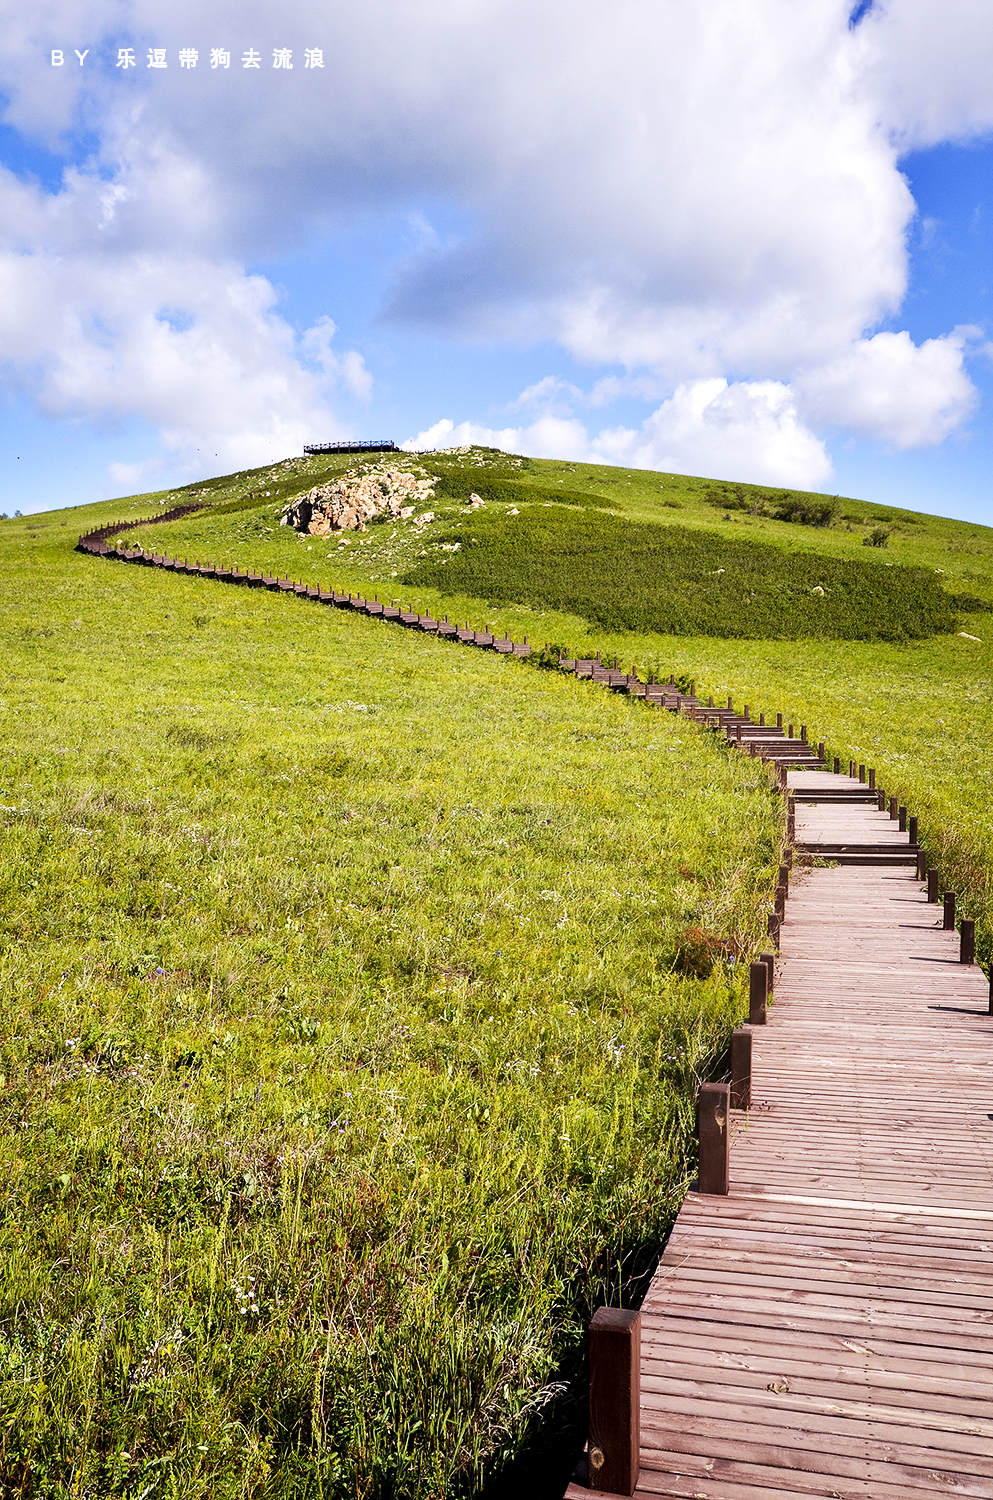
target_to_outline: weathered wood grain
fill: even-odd
[[[785,1500],[823,1496],[859,1500],[928,1500],[936,1495],[993,1498],[993,1020],[988,1013],[989,983],[978,966],[959,963],[959,934],[941,929],[942,916],[909,866],[814,865],[797,858],[790,879],[776,980],[765,1024],[752,1030],[751,1108],[732,1112],[729,1194],[688,1194],[642,1309],[641,1466],[636,1497],[683,1496],[701,1500]],[[860,784],[824,771],[792,771],[798,846],[853,844],[906,850],[909,836],[871,802],[840,801]],[[590,1493],[571,1485],[570,1500]],[[824,798],[804,802],[805,789]]]

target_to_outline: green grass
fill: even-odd
[[[956,627],[951,601],[932,573],[904,566],[884,567],[852,559],[826,558],[813,551],[785,551],[767,543],[575,511],[545,502],[518,513],[492,510],[457,521],[433,540],[430,556],[404,575],[407,585],[454,589],[494,602],[510,601],[572,613],[608,630],[733,638],[902,640],[947,633]],[[458,544],[458,552],[445,551],[446,544]]]
[[[28,1496],[452,1496],[476,1494],[521,1461],[530,1484],[560,1484],[580,1424],[582,1328],[594,1304],[636,1296],[692,1169],[692,1095],[743,1008],[737,964],[757,947],[780,840],[779,809],[760,770],[681,722],[565,679],[300,602],[87,558],[70,550],[78,529],[155,507],[159,497],[8,523],[0,529],[9,586],[3,657],[2,1069],[4,1096],[0,1225],[0,1471],[10,1492]],[[185,532],[206,556],[225,533],[235,555],[305,560],[307,546],[260,509],[197,518],[136,536],[146,544]],[[723,957],[706,979],[685,973],[702,933]],[[238,498],[238,479],[211,492],[219,505]]]
[[[993,784],[988,747],[993,741],[993,646],[989,612],[993,599],[993,529],[836,496],[803,496],[756,486],[715,484],[705,479],[540,460],[518,460],[480,450],[462,456],[424,458],[421,463],[462,465],[470,475],[523,476],[531,483],[617,497],[625,521],[665,525],[686,542],[715,535],[774,547],[786,574],[795,555],[877,569],[884,579],[901,566],[932,575],[960,614],[951,634],[892,642],[721,638],[602,626],[576,608],[494,602],[457,585],[450,561],[440,570],[433,541],[466,515],[459,507],[439,508],[438,520],[416,537],[401,528],[371,527],[368,536],[325,547],[275,526],[276,513],[242,517],[238,530],[211,517],[162,529],[161,537],[193,552],[202,538],[205,555],[250,566],[277,566],[291,574],[389,596],[537,642],[557,641],[584,655],[602,652],[667,677],[672,670],[696,679],[703,690],[807,723],[815,740],[825,738],[832,753],[876,765],[881,782],[920,815],[923,842],[949,888],[957,889],[977,923],[983,960],[993,957]],[[833,523],[817,527],[776,519],[771,513],[795,500],[806,501],[813,516],[822,502],[832,507]],[[401,582],[427,563],[434,569],[437,585]],[[713,503],[716,491],[742,505],[721,513]],[[886,547],[864,545],[881,529],[886,532]],[[609,595],[611,575],[605,570],[601,600]]]
[[[277,525],[284,500],[352,464],[294,463],[86,510],[1,524],[0,541],[18,590],[5,641],[4,1132],[2,1471],[27,1495],[470,1495],[489,1485],[559,1487],[580,1419],[582,1325],[592,1304],[636,1295],[692,1168],[691,1098],[742,1008],[736,966],[723,959],[706,980],[682,974],[694,952],[754,949],[779,844],[778,814],[759,769],[678,720],[558,676],[298,602],[72,555],[76,529],[202,497],[209,511],[135,536],[143,545],[405,599],[419,608],[698,680],[699,690],[805,722],[831,753],[866,761],[919,817],[926,847],[979,925],[981,951],[993,941],[990,615],[968,614],[959,633],[892,641],[744,638],[667,633],[596,611],[625,568],[615,550],[598,592],[504,596],[459,573],[439,543],[466,516],[463,489],[500,496],[470,519],[495,540],[553,513],[542,505],[508,520],[505,485],[556,490],[570,535],[664,526],[683,557],[707,555],[716,532],[734,557],[759,557],[786,583],[810,557],[886,597],[896,577],[929,575],[961,611],[992,603],[993,531],[845,499],[476,452],[404,460],[444,477],[428,528],[386,524],[332,543]],[[510,547],[490,553],[504,577],[528,561]],[[575,508],[575,496],[610,500],[620,519]]]

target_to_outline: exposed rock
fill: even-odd
[[[386,467],[378,467],[370,472],[348,474],[310,490],[307,494],[292,501],[284,510],[280,523],[311,535],[322,536],[337,531],[352,529],[364,530],[368,522],[377,516],[388,516],[394,519],[409,519],[418,504],[433,497],[433,480],[419,477],[408,470]]]

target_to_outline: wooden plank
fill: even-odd
[[[767,1024],[752,1031],[751,1108],[731,1115],[730,1193],[724,1198],[689,1192],[642,1307],[641,1471],[635,1496],[691,1496],[714,1500],[782,1500],[819,1496],[857,1500],[924,1500],[944,1494],[993,1498],[993,1019],[988,1014],[988,979],[978,966],[959,964],[959,934],[946,931],[911,868],[880,865],[802,865],[793,867]],[[820,770],[793,770],[798,843],[877,846],[888,854],[908,847],[907,835],[871,802],[832,801],[861,784]],[[824,792],[824,800],[803,803],[803,788]],[[590,1492],[574,1484],[570,1500]]]

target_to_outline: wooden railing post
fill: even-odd
[[[973,919],[962,919],[960,925],[960,963],[971,965],[975,958],[975,924]]]
[[[937,869],[932,868],[927,871],[927,899],[929,903],[936,904],[939,896],[938,883],[939,878]]]
[[[759,956],[759,960],[766,965],[768,973],[767,996],[771,996],[773,992],[774,982],[775,954],[770,952],[762,952]]]
[[[889,816],[891,821],[896,821],[899,816],[898,798],[892,795],[889,800]]]
[[[731,1062],[730,1105],[732,1109],[746,1110],[750,1108],[751,1100],[751,1078],[752,1032],[746,1028],[738,1028],[731,1033]]]
[[[705,1083],[700,1086],[697,1103],[697,1115],[699,1150],[698,1190],[701,1194],[727,1195],[729,1184],[728,1135],[730,1090],[728,1084]]]
[[[918,848],[917,859],[917,879],[921,881],[925,880],[927,876],[927,857],[924,850]]]
[[[898,809],[898,825],[899,831],[903,832],[907,831],[908,811],[906,806],[900,806]]]
[[[875,790],[875,781],[876,773],[874,768],[869,768],[868,773],[868,786],[869,790]]]
[[[626,1496],[633,1496],[638,1480],[640,1453],[640,1312],[603,1307],[596,1310],[589,1328],[589,1442],[588,1446],[589,1486],[591,1490]]]
[[[866,767],[864,763],[860,763],[858,769],[858,777],[860,784],[864,784],[866,781]]]
[[[767,1007],[769,988],[769,968],[763,960],[751,962],[749,973],[749,1024],[754,1025],[765,1025],[767,1020]]]
[[[839,757],[835,757],[834,760],[833,770],[834,774],[840,774],[841,763]]]
[[[943,900],[943,929],[947,931],[954,930],[955,926],[955,911],[956,897],[954,892],[945,892]]]

